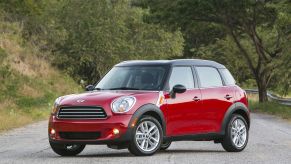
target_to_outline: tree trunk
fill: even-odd
[[[257,63],[256,65],[254,64],[250,54],[248,53],[246,49],[241,43],[239,39],[237,34],[235,32],[231,27],[231,25],[228,25],[230,28],[230,33],[239,49],[240,50],[256,80],[257,86],[258,86],[259,96],[259,102],[267,102],[268,100],[267,94],[268,80],[269,75],[270,71],[265,68],[266,60],[268,60],[264,51],[261,40],[256,34],[255,28],[247,28],[253,30],[248,32],[249,35],[253,42],[256,49],[256,53],[258,57]]]
[[[255,81],[257,81],[258,90],[259,94],[259,102],[266,102],[268,101],[267,92],[267,81],[263,78],[264,79],[259,78]]]

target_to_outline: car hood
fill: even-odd
[[[128,91],[130,90],[122,91],[115,91],[105,90],[103,91],[95,91],[87,92],[79,94],[74,94],[63,96],[60,99],[59,105],[62,106],[101,106],[106,107],[104,108],[110,107],[111,102],[115,99],[119,97],[126,96],[135,96],[138,102],[144,103],[148,102],[149,103],[155,103],[157,99],[159,91]]]

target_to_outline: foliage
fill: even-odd
[[[163,0],[83,0],[45,0],[41,1],[33,0],[1,0],[0,5],[0,14],[5,14],[5,20],[12,22],[21,22],[23,37],[43,51],[51,51],[53,55],[40,54],[42,57],[51,60],[53,64],[64,70],[78,81],[82,79],[89,83],[96,82],[112,65],[123,60],[138,59],[192,58],[204,58],[218,61],[226,65],[234,75],[239,83],[245,86],[258,87],[260,91],[261,102],[266,100],[266,90],[271,89],[284,95],[288,93],[290,88],[290,49],[291,4],[290,0],[240,0],[177,0],[173,1]]]
[[[0,3],[0,9],[2,9],[5,13],[5,20],[8,21],[15,22],[13,21],[21,22],[23,25],[23,29],[22,33],[25,38],[28,38],[33,34],[31,33],[40,34],[42,29],[41,24],[39,24],[40,18],[39,20],[42,10],[43,3],[42,1],[34,0],[1,0]]]
[[[144,0],[138,3],[145,7],[149,7],[152,14],[146,19],[155,22],[158,20],[166,25],[174,27],[196,29],[195,26],[190,26],[185,24],[199,24],[203,23],[209,26],[214,25],[217,30],[221,30],[227,35],[209,35],[214,40],[218,39],[220,41],[213,43],[205,42],[205,45],[211,48],[212,44],[219,44],[215,46],[220,46],[221,40],[227,40],[229,36],[237,49],[232,48],[226,53],[230,52],[234,55],[226,55],[225,51],[221,51],[220,54],[231,58],[235,55],[244,61],[256,82],[259,90],[261,102],[267,100],[266,91],[272,84],[274,78],[280,76],[277,72],[289,69],[282,67],[285,62],[290,60],[291,56],[289,53],[291,21],[290,8],[291,1],[287,0],[270,0],[266,1],[246,0],[237,1],[233,0],[183,0],[173,1],[159,0],[155,1],[151,0]],[[198,49],[203,48],[201,43]],[[208,28],[202,28],[207,32]],[[227,48],[228,44],[223,46]],[[288,74],[286,78],[291,77]],[[238,64],[234,62],[232,65]],[[192,55],[197,57],[197,54]],[[217,59],[216,54],[214,59]],[[286,81],[286,79],[281,80]]]
[[[251,80],[245,80],[248,79],[252,79],[252,75],[247,66],[246,62],[236,55],[233,55],[240,53],[240,52],[235,45],[230,37],[226,37],[221,39],[216,39],[215,43],[207,45],[208,46],[200,46],[199,48],[195,48],[191,49],[191,52],[197,57],[205,59],[209,59],[211,60],[215,59],[216,62],[222,63],[232,72],[234,77],[236,80],[237,84],[244,86],[249,86],[247,87],[253,88],[255,83],[251,82]]]
[[[0,62],[1,64],[6,57],[7,57],[7,53],[1,48],[0,49]]]
[[[183,45],[184,40],[182,35],[179,31],[169,32],[165,31],[159,25],[144,23],[143,16],[148,12],[137,7],[133,7],[129,0],[121,0],[117,1],[111,0],[105,0],[95,1],[87,0],[83,1],[77,0],[55,0],[47,1],[25,0],[4,1],[0,5],[7,13],[7,17],[11,20],[20,21],[24,23],[23,35],[31,42],[32,42],[43,50],[53,52],[53,63],[60,68],[64,70],[78,81],[82,79],[89,83],[95,82],[115,64],[123,60],[140,59],[164,59],[173,56],[178,56],[182,55]]]
[[[0,131],[20,126],[41,119],[47,118],[54,99],[59,96],[65,94],[80,91],[79,87],[67,74],[71,75],[76,80],[84,79],[88,82],[95,82],[113,65],[122,60],[139,59],[163,59],[173,56],[178,56],[182,55],[183,43],[184,39],[179,30],[172,32],[162,29],[159,25],[146,23],[143,21],[143,17],[148,11],[132,6],[129,0],[100,0],[96,1],[86,0],[82,1],[78,0],[0,0],[0,82],[0,121],[1,119]],[[64,71],[61,72],[52,67],[51,63],[60,68]]]
[[[179,56],[183,47],[183,40],[182,35],[178,32],[170,33],[163,30],[157,25],[147,24],[142,21],[142,17],[145,11],[138,8],[132,8],[126,0],[116,1],[110,1],[106,0],[96,1],[86,0],[88,1],[66,1],[57,13],[57,27],[52,27],[55,29],[60,29],[65,32],[64,36],[65,38],[63,43],[57,45],[56,50],[57,57],[55,61],[58,66],[63,69],[67,69],[70,74],[76,77],[93,82],[97,80],[113,65],[123,60],[138,59],[162,59],[171,56]]]
[[[257,101],[249,101],[250,108],[252,112],[257,112],[269,114],[273,115],[278,116],[285,119],[291,120],[291,113],[290,106],[287,106],[279,104],[275,102],[268,102],[260,103]]]
[[[61,95],[79,91],[80,89],[78,85],[69,77],[56,70],[47,63],[49,62],[41,57],[39,49],[35,47],[30,43],[23,42],[21,25],[1,20],[0,21],[0,68],[0,118],[1,122],[0,127],[0,131],[7,130],[16,127],[22,126],[37,120],[47,119],[49,115],[54,99]]]
[[[177,8],[180,2],[178,1],[154,0],[132,0],[132,4],[136,6],[143,7],[151,12],[144,15],[144,20],[147,22],[163,25],[165,29],[174,30],[178,29],[182,32],[185,40],[185,44],[184,48],[183,57],[189,58],[193,57],[193,53],[192,49],[200,48],[206,45],[215,43],[216,39],[214,38],[220,38],[225,36],[226,34],[222,27],[214,23],[209,24],[208,22],[202,22],[204,21],[199,22],[191,19],[184,18],[185,15],[181,16],[179,12],[183,12],[184,8]]]

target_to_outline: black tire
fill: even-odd
[[[230,119],[226,128],[226,130],[225,134],[221,143],[223,148],[227,151],[230,152],[239,152],[243,150],[246,146],[248,142],[249,133],[249,129],[248,125],[246,121],[242,116],[237,114],[233,114]],[[241,120],[244,124],[246,128],[246,139],[243,145],[239,147],[235,145],[234,140],[233,142],[231,134],[232,124],[237,120]]]
[[[165,150],[169,148],[172,142],[170,141],[165,141],[161,144],[160,149],[161,150]]]
[[[60,144],[50,142],[51,147],[55,153],[59,154],[57,155],[66,156],[75,156],[83,151],[86,145],[80,145],[76,144],[72,145]]]
[[[162,128],[160,124],[154,117],[148,116],[143,116],[138,122],[134,128],[133,130],[133,134],[132,134],[130,143],[128,149],[131,153],[137,156],[148,156],[152,155],[158,151],[161,145],[163,137],[163,133]],[[144,121],[149,121],[153,123],[157,126],[159,133],[159,141],[157,147],[150,151],[145,151],[140,148],[137,144],[138,144],[136,140],[136,133],[137,129],[141,123],[146,122]]]

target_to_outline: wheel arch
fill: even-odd
[[[135,121],[139,119],[143,116],[146,115],[151,116],[158,120],[162,127],[164,136],[165,136],[166,132],[166,124],[164,116],[160,108],[153,104],[145,104],[137,109],[134,113],[129,124],[129,127],[132,128],[131,126]]]
[[[246,105],[240,102],[237,102],[235,103],[229,107],[226,113],[225,113],[223,121],[221,127],[221,134],[225,135],[225,129],[226,131],[227,124],[233,114],[238,114],[242,116],[246,120],[248,125],[248,130],[250,127],[250,113]]]

